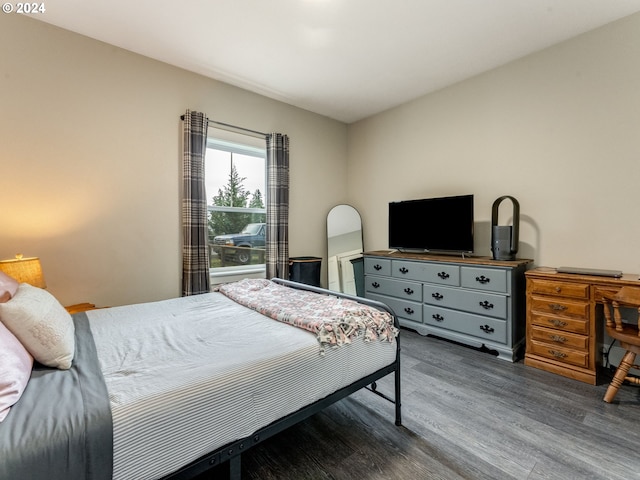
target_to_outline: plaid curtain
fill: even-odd
[[[267,163],[266,214],[267,229],[266,234],[266,278],[289,278],[288,221],[289,199],[289,140],[287,136],[279,133],[268,134],[266,140]]]
[[[183,234],[183,245],[182,249],[183,263],[182,292],[183,296],[205,293],[210,292],[207,213],[207,204],[204,180],[204,162],[206,147],[208,120],[205,114],[188,110],[184,116],[183,164],[182,230]]]

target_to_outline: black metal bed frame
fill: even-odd
[[[243,452],[282,431],[296,424],[336,402],[363,388],[368,390],[395,404],[395,425],[401,426],[400,352],[400,340],[397,336],[397,351],[395,360],[389,365],[351,384],[260,429],[252,435],[223,446],[167,476],[162,480],[188,480],[212,468],[225,462],[229,462],[230,480],[241,480],[241,456]],[[286,280],[274,278],[274,282],[294,288],[306,290],[353,300],[389,312],[393,317],[395,326],[399,329],[399,322],[394,312],[385,304],[375,301]],[[394,372],[395,384],[394,399],[378,391],[376,380]]]

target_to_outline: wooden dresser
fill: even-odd
[[[423,335],[433,335],[476,347],[484,346],[498,353],[498,358],[512,362],[521,356],[525,339],[525,280],[524,273],[531,260],[500,261],[485,257],[465,257],[385,251],[364,252],[365,297],[383,302],[391,307],[397,315],[400,325],[414,330]]]
[[[531,366],[595,385],[597,381],[597,369],[601,362],[601,356],[597,347],[602,344],[603,325],[601,304],[603,291],[616,292],[622,287],[626,285],[640,287],[639,275],[626,274],[620,278],[558,273],[553,268],[539,267],[526,272],[527,311],[526,316],[526,343],[525,364]]]

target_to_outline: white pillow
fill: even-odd
[[[0,319],[4,324],[18,339],[30,354],[39,362],[44,365],[61,369],[66,369],[70,368],[74,355],[75,348],[74,325],[71,316],[55,298],[45,290],[22,283],[11,300],[5,303],[0,303]]]
[[[2,422],[9,412],[10,408],[19,400],[30,378],[33,362],[32,357],[14,335],[0,322],[0,422]]]

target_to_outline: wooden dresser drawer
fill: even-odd
[[[590,310],[590,303],[587,301],[574,301],[556,297],[541,296],[531,295],[529,299],[529,309],[533,312],[551,314],[555,316],[583,318],[588,319]]]
[[[365,285],[366,291],[372,292],[378,294],[401,298],[417,302],[422,302],[422,284],[415,282],[405,281],[371,275],[367,275]]]
[[[430,263],[424,263],[409,261],[392,260],[392,276],[397,278],[455,286],[460,286],[460,267],[457,265],[453,265]]]
[[[418,323],[422,323],[423,319],[422,316],[423,312],[421,303],[406,300],[383,295],[367,293],[367,297],[385,304],[391,308],[398,318],[403,318]]]
[[[531,340],[526,353],[537,355],[563,363],[580,367],[587,368],[589,365],[589,355],[588,351],[578,350],[567,348],[561,346],[551,345],[547,343]]]
[[[581,335],[557,330],[557,329],[541,327],[536,325],[532,325],[530,331],[531,339],[547,343],[551,345],[557,345],[587,352],[589,343],[589,337],[586,335]]]
[[[364,257],[364,273],[368,275],[378,275],[391,276],[391,260],[387,259],[383,259],[372,257]]]
[[[459,332],[500,343],[505,343],[507,335],[507,325],[504,320],[489,318],[455,310],[428,305],[423,305],[423,315],[424,323],[449,330]]]
[[[615,295],[619,291],[621,287],[614,287],[596,286],[594,289],[594,301],[599,302],[601,303],[603,298],[603,293],[606,293],[610,295]]]
[[[529,284],[528,288],[529,292],[535,294],[550,295],[558,297],[575,298],[589,300],[589,284],[585,283],[567,283],[555,281],[550,281],[535,279],[528,279]]]
[[[589,335],[589,320],[585,318],[574,318],[554,316],[539,314],[532,312],[531,311],[529,320],[532,325],[536,325],[548,328],[552,328],[561,331]]]
[[[468,288],[503,293],[507,293],[508,289],[507,274],[507,270],[501,270],[488,268],[472,267],[463,266],[461,269],[461,286]]]
[[[424,302],[429,304],[462,310],[469,312],[503,319],[507,317],[507,297],[503,295],[467,290],[431,284],[424,284],[423,295]]]

